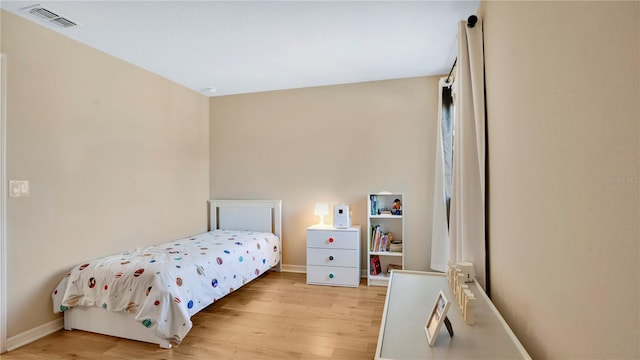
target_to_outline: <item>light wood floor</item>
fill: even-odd
[[[127,340],[80,331],[60,331],[1,356],[2,360],[45,359],[159,359],[373,359],[375,351],[386,292],[386,287],[367,287],[363,280],[359,288],[331,287],[307,285],[305,274],[270,272],[224,298],[192,317],[193,327],[180,346],[169,350],[160,348],[156,345]]]

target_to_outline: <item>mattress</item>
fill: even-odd
[[[131,313],[142,326],[152,329],[157,336],[177,346],[192,327],[190,317],[202,309],[262,274],[280,261],[279,256],[280,239],[271,233],[223,230],[215,230],[194,236],[145,248],[139,248],[81,263],[73,268],[60,282],[52,294],[54,312],[61,312],[76,306],[100,307],[108,311]]]

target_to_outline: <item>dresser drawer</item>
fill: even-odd
[[[334,266],[345,267],[356,267],[359,261],[359,255],[357,250],[353,249],[336,249],[314,248],[307,248],[307,264],[312,265]]]
[[[359,232],[355,231],[343,231],[321,230],[309,230],[307,233],[307,247],[320,248],[350,249],[359,249]]]
[[[351,268],[327,266],[323,266],[307,265],[307,283],[312,284],[331,285],[352,286],[356,287],[359,286],[360,279],[359,268]]]

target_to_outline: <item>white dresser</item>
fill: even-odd
[[[307,284],[358,287],[360,282],[360,249],[361,229],[359,225],[355,225],[347,229],[338,229],[331,227],[324,227],[312,226],[307,229]]]
[[[464,322],[458,305],[453,299],[447,315],[453,327],[454,334],[452,338],[443,325],[433,346],[429,346],[425,333],[424,327],[430,311],[440,290],[450,299],[454,297],[444,274],[412,271],[393,271],[389,282],[383,315],[381,323],[375,359],[528,359],[532,359],[477,282],[467,284],[477,298],[477,302],[474,306],[475,316],[475,325],[469,325]]]

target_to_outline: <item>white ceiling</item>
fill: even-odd
[[[208,96],[214,96],[442,74],[448,73],[455,58],[457,23],[476,12],[480,1],[179,1],[10,1],[2,0],[0,7],[97,49],[169,79]],[[70,28],[64,28],[36,17],[23,10],[37,3],[79,24]],[[209,92],[207,88],[216,88],[215,93]]]

